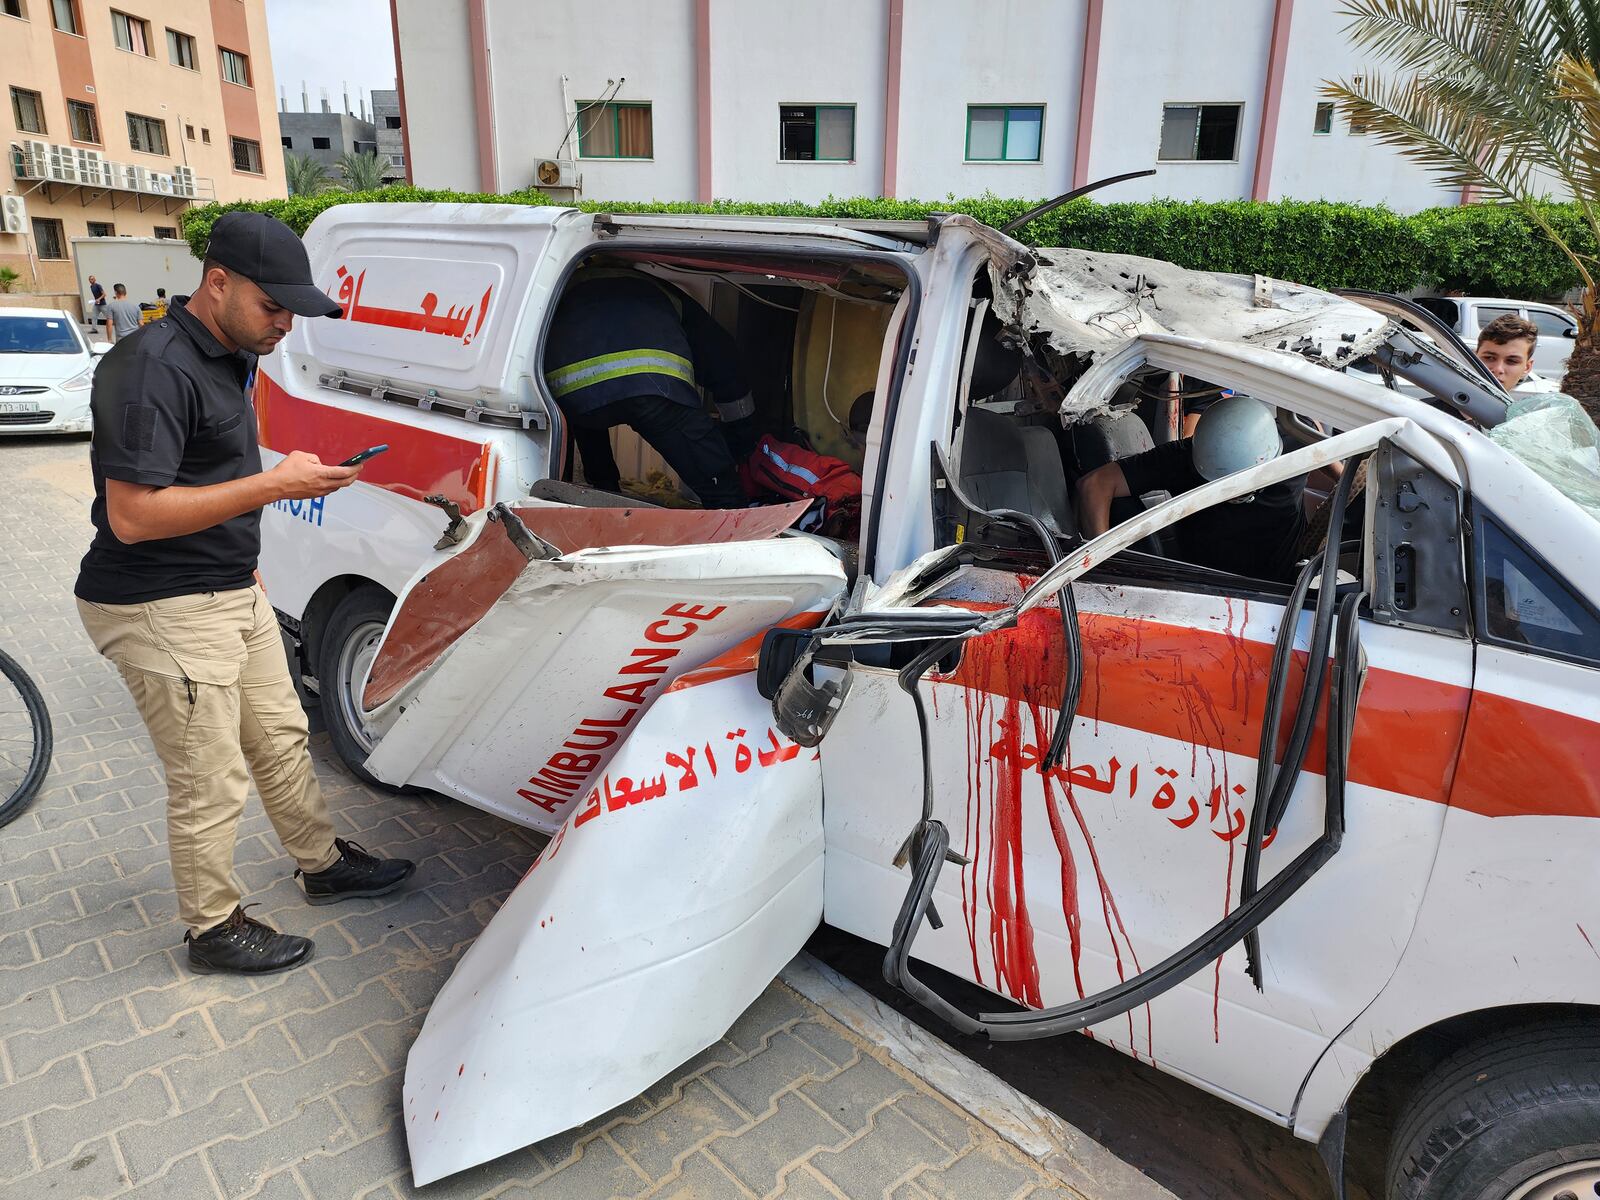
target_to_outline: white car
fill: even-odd
[[[0,434],[25,433],[85,433],[91,430],[90,402],[93,374],[100,356],[111,348],[107,342],[86,342],[74,318],[60,309],[0,309]]]

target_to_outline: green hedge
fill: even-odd
[[[1408,217],[1383,207],[1330,202],[1274,201],[1100,203],[1086,197],[1063,206],[1020,230],[1021,241],[1040,246],[1067,246],[1156,257],[1195,269],[1262,274],[1323,287],[1355,287],[1394,293],[1420,288],[1461,289],[1469,294],[1554,299],[1578,282],[1570,264],[1538,229],[1517,211],[1486,204],[1428,210]],[[963,212],[994,226],[1003,225],[1034,203],[986,196],[940,202],[854,198],[804,204],[580,202],[588,211],[709,213],[919,220],[934,212]],[[301,233],[328,206],[354,202],[446,201],[545,204],[538,190],[488,195],[394,186],[366,193],[330,192],[281,200],[203,206],[183,215],[184,234],[198,256],[218,215],[233,208],[270,212]],[[1571,205],[1550,205],[1550,220],[1583,251],[1595,254],[1595,246]]]

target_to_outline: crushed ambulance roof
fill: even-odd
[[[1140,334],[1166,333],[1281,350],[1336,369],[1369,353],[1385,339],[1391,326],[1388,319],[1365,306],[1313,288],[1263,277],[1194,271],[1152,258],[1061,248],[1036,251],[1037,269],[995,279],[995,313],[1005,325],[1044,335],[1057,352],[1094,354],[1114,349]]]

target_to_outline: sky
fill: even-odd
[[[394,88],[394,61],[389,0],[265,0],[275,81],[287,94],[289,111],[300,111],[301,80],[305,81],[312,111],[319,111],[321,89],[326,88],[333,110],[340,111],[342,88],[349,84],[351,111],[359,111],[358,90],[364,93]]]

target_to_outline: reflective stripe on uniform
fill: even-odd
[[[546,373],[546,379],[555,398],[560,398],[578,389],[623,376],[642,374],[658,374],[680,379],[694,387],[695,383],[692,361],[682,356],[663,350],[636,350],[610,353],[575,362]]]

